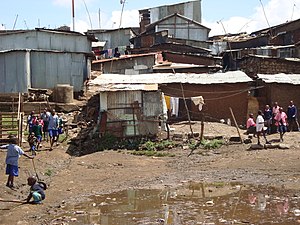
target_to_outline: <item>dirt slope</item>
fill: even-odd
[[[131,188],[148,188],[174,186],[186,181],[220,182],[235,181],[258,184],[283,185],[287,188],[300,189],[299,183],[300,175],[300,132],[286,133],[284,144],[288,145],[290,149],[268,149],[247,151],[249,145],[242,144],[224,145],[218,150],[195,150],[194,154],[187,158],[190,151],[187,147],[167,150],[175,155],[175,157],[165,157],[161,158],[131,155],[126,151],[107,151],[95,153],[81,157],[72,157],[65,153],[68,146],[64,142],[50,152],[46,149],[38,153],[35,159],[35,166],[40,178],[50,185],[46,193],[46,199],[42,205],[21,205],[14,203],[6,203],[0,202],[0,224],[50,224],[50,222],[60,210],[62,203],[81,201],[88,195],[104,193]],[[0,188],[1,198],[6,199],[21,199],[26,197],[29,188],[26,184],[26,179],[29,174],[35,174],[31,160],[21,156],[20,163],[20,176],[16,179],[17,189],[11,190],[5,186],[6,177],[2,175]],[[224,137],[237,136],[236,128],[217,123],[205,123],[205,135],[223,135]],[[189,126],[184,124],[172,125],[174,132],[189,133]],[[5,154],[3,150],[0,154],[1,163],[0,168],[3,175],[5,170]],[[267,138],[273,140],[278,139],[279,134],[273,134]],[[200,130],[200,124],[196,123],[193,127],[194,131]]]

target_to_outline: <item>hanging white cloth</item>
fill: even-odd
[[[204,98],[201,96],[197,96],[195,97],[191,97],[191,99],[195,105],[200,105],[198,106],[199,110],[200,111],[201,111],[203,106],[205,103],[204,102]]]
[[[171,109],[171,115],[176,115],[174,116],[178,117],[179,109],[179,98],[175,97],[171,97],[170,101]]]

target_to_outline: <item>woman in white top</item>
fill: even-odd
[[[263,114],[261,110],[259,110],[258,113],[258,115],[256,119],[256,130],[258,141],[258,145],[260,145],[260,136],[262,132],[264,138],[267,144],[268,143],[269,143],[266,138],[265,134],[264,125],[264,119],[262,115]]]

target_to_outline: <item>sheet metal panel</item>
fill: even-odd
[[[144,116],[148,117],[152,117],[158,119],[158,116],[162,114],[164,112],[162,112],[161,93],[159,92],[143,92],[143,112]]]
[[[84,54],[59,53],[39,52],[31,52],[31,68],[32,88],[54,88],[58,84],[69,84],[73,86],[75,92],[81,90],[83,84],[84,74],[84,68],[86,67],[85,58]]]
[[[150,10],[151,22],[152,23],[161,19],[169,15],[174,13],[178,13],[201,23],[202,14],[201,11],[201,0],[196,0],[198,1],[191,1],[183,3],[174,4],[170,5],[166,5],[152,8],[148,9]]]
[[[21,52],[11,52],[3,54],[0,54],[0,92],[4,93],[21,92],[27,92],[27,84],[28,86],[26,74],[26,53],[27,52],[23,51]]]
[[[142,92],[140,91],[118,91],[114,92],[108,92],[107,97],[107,107],[108,109],[113,108],[121,108],[130,107],[133,102],[134,104],[134,101],[139,101],[137,102],[142,103]],[[115,109],[110,111],[115,115],[121,115],[125,114],[132,113],[132,110],[128,109]]]
[[[208,30],[203,28],[203,26],[192,23],[191,22],[179,17],[175,16],[174,16],[158,24],[156,28],[156,32],[160,32],[166,30],[168,30],[168,34],[175,38],[192,40],[201,41],[206,41],[208,36]]]
[[[0,34],[0,50],[23,49],[25,48],[30,49],[34,49],[53,50],[69,52],[81,52],[90,53],[92,49],[91,46],[91,41],[89,41],[85,35],[80,35],[76,34],[59,32],[43,31],[30,30],[30,31],[19,32],[19,33]]]

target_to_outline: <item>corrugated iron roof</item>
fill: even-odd
[[[93,85],[89,86],[89,90],[95,91],[98,92],[106,92],[125,91],[157,91],[158,89],[158,84],[104,84],[102,85]]]
[[[189,73],[175,73],[177,74],[169,73],[158,73],[146,74],[132,75],[110,74],[103,74],[95,79],[90,81],[90,85],[113,84],[150,84],[179,83],[202,84],[210,84],[233,83],[241,83],[250,82],[253,80],[244,73],[245,72],[239,71],[229,71],[231,72],[209,74],[205,73],[201,74]]]
[[[157,64],[153,66],[153,70],[160,70],[167,69],[165,70],[174,69],[178,69],[195,68],[205,68],[209,67],[213,68],[217,67],[222,68],[222,66],[218,65],[208,65],[210,66],[204,65],[189,64],[183,63],[172,63],[168,62],[170,63]]]
[[[91,63],[93,64],[102,63],[111,61],[124,60],[133,58],[149,56],[153,55],[154,56],[162,52],[150,52],[148,53],[138,54],[122,55],[121,56],[117,58],[117,57],[110,58],[108,59],[95,60]]]
[[[287,84],[300,85],[300,74],[287,74],[282,73],[278,74],[257,74],[258,78],[261,79],[266,83],[282,83]]]

